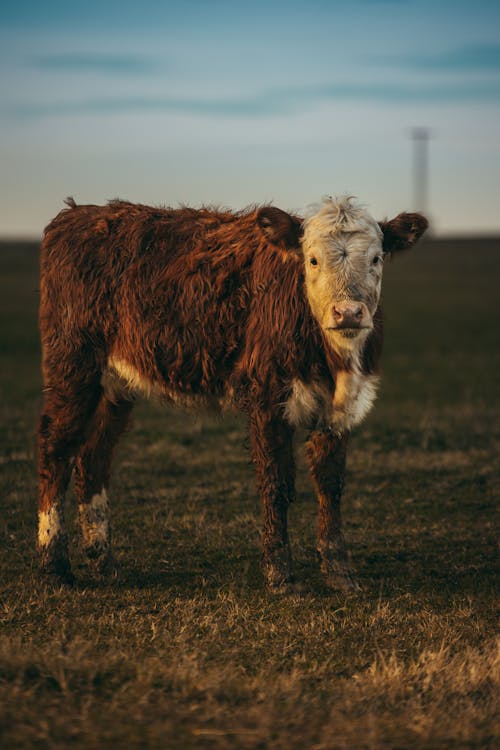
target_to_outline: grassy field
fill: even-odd
[[[73,590],[47,588],[37,579],[35,554],[36,490],[34,432],[40,400],[39,353],[36,328],[37,248],[33,245],[0,244],[0,747],[5,748],[266,748],[301,750],[441,748],[498,748],[500,654],[495,605],[497,562],[495,503],[499,487],[498,460],[500,440],[498,314],[499,240],[429,241],[385,268],[384,304],[387,320],[383,388],[374,412],[352,437],[344,512],[347,536],[364,593],[350,596],[330,594],[322,584],[315,556],[315,505],[298,442],[298,498],[291,510],[290,524],[296,575],[305,592],[286,596],[267,594],[260,573],[260,514],[246,442],[244,419],[231,414],[222,421],[141,404],[116,456],[112,492],[114,544],[120,568],[117,579],[97,583],[89,577],[76,552],[73,566],[79,583]],[[67,509],[74,534],[74,512]]]

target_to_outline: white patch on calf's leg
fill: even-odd
[[[40,548],[46,548],[63,534],[63,521],[58,504],[55,504],[50,507],[48,511],[43,511],[39,512],[38,539],[38,544]]]
[[[103,486],[101,493],[94,494],[89,502],[79,504],[79,513],[82,535],[83,546],[86,551],[91,554],[97,556],[106,551],[109,547],[110,536],[109,515],[109,508],[106,490]]]
[[[60,497],[45,511],[39,511],[38,538],[38,548],[40,555],[40,563],[41,569],[44,573],[54,577],[60,583],[72,584],[73,580],[68,554],[64,520],[64,498]]]

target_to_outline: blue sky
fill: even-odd
[[[155,204],[216,204],[238,208],[255,202],[272,201],[284,208],[302,211],[326,194],[355,193],[379,218],[414,208],[411,131],[416,125],[430,128],[429,210],[437,233],[500,232],[500,3],[491,1],[383,0],[255,2],[147,1],[5,2],[0,5],[0,235],[39,236],[45,224],[61,208],[64,196],[73,194],[77,202],[103,202],[115,196]]]

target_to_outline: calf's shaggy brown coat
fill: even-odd
[[[98,571],[104,571],[112,565],[107,497],[112,450],[128,423],[135,390],[157,393],[163,399],[192,406],[217,403],[233,405],[248,413],[251,448],[263,510],[263,566],[270,586],[285,586],[291,579],[287,510],[294,493],[293,426],[284,411],[295,383],[322,383],[333,397],[338,372],[351,366],[330,343],[312,313],[305,290],[301,219],[269,206],[234,213],[202,209],[160,209],[115,200],[106,206],[76,205],[72,200],[47,227],[42,245],[40,323],[43,356],[44,402],[39,425],[39,546],[43,570],[65,582],[72,579],[64,521],[64,494],[74,469],[84,549]],[[318,542],[323,573],[332,588],[349,588],[356,585],[348,564],[341,524],[340,505],[349,430],[339,433],[312,419],[306,452],[319,504]],[[382,226],[385,252],[411,245],[425,229],[426,221],[417,215],[403,214]],[[382,343],[382,314],[377,308],[372,329],[363,346],[359,369],[367,377],[377,372]]]

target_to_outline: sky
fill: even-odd
[[[404,210],[426,209],[437,234],[500,233],[500,4],[494,0],[387,0],[229,1],[87,0],[82,3],[53,0],[2,0],[0,7],[0,236],[40,237],[45,225],[63,206],[64,197],[72,195],[78,203],[102,203],[115,197],[157,205],[217,205],[236,209],[267,201],[302,214],[325,195],[354,194],[380,220]],[[429,130],[429,165],[427,206],[416,205],[412,132],[418,126]]]

